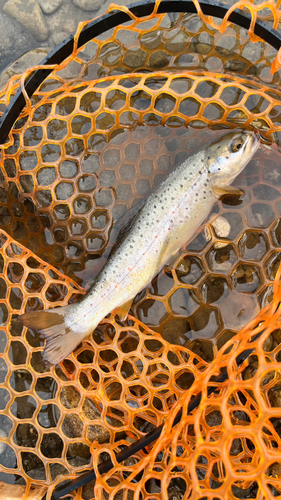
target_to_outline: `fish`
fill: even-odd
[[[165,264],[170,264],[179,254],[180,249],[189,241],[209,215],[215,202],[224,195],[242,195],[242,191],[230,185],[237,176],[241,172],[257,150],[260,144],[260,134],[251,131],[237,130],[222,134],[202,150],[191,156],[171,172],[149,196],[127,230],[86,294],[81,301],[70,305],[21,315],[18,319],[29,329],[38,330],[46,340],[43,359],[48,365],[55,365],[64,360],[86,337],[90,336],[100,322],[112,311],[116,311],[121,320],[125,319],[135,296],[148,285],[161,270]]]

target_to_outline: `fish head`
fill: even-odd
[[[210,181],[217,185],[226,185],[231,184],[238,174],[242,171],[259,147],[260,143],[260,137],[258,133],[242,130],[230,132],[221,136],[210,144],[206,149],[206,159]]]

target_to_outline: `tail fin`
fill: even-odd
[[[80,335],[71,328],[71,322],[69,317],[74,305],[71,305],[42,311],[33,312],[21,315],[18,319],[27,327],[34,330],[38,330],[46,340],[43,358],[48,363],[53,365],[57,364],[63,360],[73,351],[86,335],[85,334]],[[66,317],[68,317],[67,323],[70,323],[68,326],[65,322]]]

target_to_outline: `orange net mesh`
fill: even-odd
[[[115,468],[86,487],[76,498],[121,499],[204,499],[269,498],[281,495],[281,389],[279,368],[281,335],[279,278],[274,282],[280,262],[281,223],[280,160],[281,103],[279,53],[249,32],[217,19],[205,18],[198,9],[198,14],[181,15],[171,24],[167,16],[154,14],[146,18],[133,20],[86,44],[52,72],[24,108],[1,152],[0,175],[0,323],[0,481],[25,486],[27,493],[32,485],[49,485],[48,499],[55,484],[85,468],[95,467],[110,456]],[[243,199],[226,198],[215,206],[208,222],[182,250],[177,262],[166,268],[136,298],[126,323],[111,315],[59,366],[49,369],[42,362],[43,342],[36,333],[21,327],[17,321],[18,314],[79,301],[86,283],[100,271],[115,240],[112,227],[125,222],[121,216],[148,194],[169,171],[224,129],[238,127],[259,129],[267,148],[262,148],[235,182],[246,191]],[[114,454],[166,420],[161,438],[147,450],[118,465]],[[245,1],[234,4],[246,9],[275,28],[279,27],[279,4],[272,1],[255,5]],[[0,95],[2,113],[27,75],[13,77]],[[251,345],[253,353],[238,370],[234,359],[246,349],[257,331],[263,331],[262,337]],[[207,399],[207,388],[226,366],[230,377]],[[198,409],[186,417],[188,402],[202,390],[203,396]],[[184,415],[176,429],[170,427],[180,407]],[[222,232],[218,220],[223,220],[229,230]]]

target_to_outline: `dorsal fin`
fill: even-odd
[[[111,230],[110,237],[109,236],[108,246],[110,247],[110,251],[107,257],[107,259],[112,255],[117,247],[128,233],[132,227],[137,216],[146,202],[146,198],[137,201],[138,202],[126,212],[124,214],[121,218],[116,221]]]

